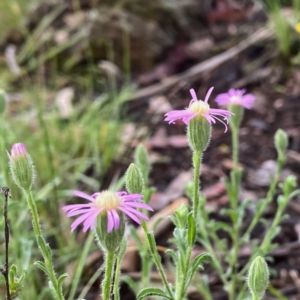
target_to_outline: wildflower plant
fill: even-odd
[[[42,234],[38,212],[32,193],[32,186],[35,176],[35,171],[31,157],[27,151],[26,146],[22,143],[17,143],[12,146],[11,153],[7,152],[10,162],[10,168],[14,182],[22,191],[26,197],[28,206],[31,211],[33,228],[36,239],[38,245],[44,260],[44,262],[38,261],[34,264],[46,273],[49,279],[49,287],[52,293],[53,299],[60,300],[64,299],[62,288],[62,281],[69,275],[63,274],[58,277],[55,272],[52,259],[52,254],[50,246],[45,240]],[[10,280],[15,276],[16,270],[13,270]],[[23,277],[21,275],[19,282],[22,283]],[[12,289],[15,287],[12,284]]]
[[[246,273],[250,267],[251,271],[251,278],[256,278],[256,269],[250,266],[253,259],[259,255],[265,256],[276,246],[271,242],[278,232],[279,224],[283,217],[283,213],[289,199],[300,193],[296,188],[295,177],[289,176],[280,186],[283,192],[278,198],[278,209],[274,220],[266,230],[266,234],[261,243],[253,247],[251,256],[245,266],[240,266],[238,259],[239,250],[249,242],[251,233],[254,227],[261,221],[264,211],[274,198],[280,175],[285,158],[285,151],[287,147],[287,137],[284,131],[278,130],[275,136],[275,144],[278,154],[277,171],[271,182],[270,188],[265,199],[261,200],[257,206],[256,213],[245,232],[241,232],[246,210],[251,201],[239,202],[239,192],[241,183],[242,173],[238,163],[239,143],[238,139],[239,131],[245,108],[250,109],[255,99],[252,94],[245,94],[245,90],[236,90],[232,89],[227,93],[221,94],[215,99],[219,104],[226,106],[228,110],[222,109],[211,109],[208,103],[208,99],[212,91],[212,87],[208,92],[204,101],[197,99],[194,90],[190,90],[192,98],[189,107],[185,110],[172,111],[166,114],[165,120],[171,123],[181,119],[187,126],[187,135],[193,154],[194,177],[191,191],[192,209],[183,206],[179,208],[171,219],[175,226],[173,242],[176,250],[170,249],[166,251],[175,263],[176,273],[174,287],[162,276],[165,289],[146,288],[138,294],[138,299],[153,295],[177,300],[185,298],[188,286],[192,281],[194,273],[201,265],[205,261],[210,258],[212,264],[216,270],[223,284],[224,290],[228,292],[229,299],[243,299],[247,296]],[[206,202],[199,189],[200,183],[201,158],[209,143],[212,127],[218,120],[223,123],[226,132],[228,123],[230,125],[232,137],[232,152],[233,168],[230,175],[230,179],[225,179],[229,200],[230,207],[222,212],[230,218],[230,223],[212,221],[205,208]],[[208,252],[201,254],[191,261],[191,255],[195,242],[201,243]],[[205,299],[213,299],[209,289],[203,280],[198,286]],[[220,229],[225,230],[229,235],[231,245],[228,249],[229,241],[219,238],[218,233]],[[260,299],[265,292],[261,290],[259,294],[252,292],[252,299]],[[155,244],[149,242],[151,253],[155,252]]]
[[[284,218],[284,212],[289,200],[300,193],[296,186],[296,177],[289,176],[279,184],[280,175],[286,158],[285,152],[288,146],[287,134],[281,128],[276,132],[274,141],[277,154],[277,170],[272,178],[267,195],[256,204],[254,215],[244,230],[246,209],[252,202],[239,199],[243,173],[239,165],[239,131],[243,118],[245,109],[251,109],[255,100],[254,94],[247,94],[245,90],[230,90],[217,96],[216,101],[222,108],[211,108],[208,101],[214,88],[210,88],[203,101],[198,98],[194,90],[190,89],[191,99],[189,106],[184,110],[172,110],[165,115],[165,121],[172,123],[182,120],[187,125],[187,138],[192,152],[193,178],[187,193],[191,201],[191,206],[185,205],[178,207],[170,218],[174,226],[173,236],[170,240],[171,247],[165,251],[174,264],[175,281],[170,281],[164,268],[152,228],[147,223],[150,214],[153,210],[149,202],[155,189],[149,186],[149,176],[151,168],[146,148],[141,144],[136,148],[134,162],[130,164],[125,174],[126,191],[106,190],[90,194],[75,189],[72,194],[81,200],[63,207],[66,217],[74,219],[71,225],[72,233],[79,228],[84,232],[93,231],[96,242],[104,253],[105,264],[104,269],[104,277],[101,284],[101,295],[103,300],[120,300],[119,284],[121,279],[121,263],[127,247],[127,237],[129,233],[136,242],[141,260],[141,283],[136,285],[137,300],[153,296],[157,299],[182,300],[187,299],[188,288],[198,280],[197,286],[204,299],[212,300],[213,296],[203,275],[194,276],[198,271],[202,271],[204,263],[209,262],[216,271],[230,300],[240,300],[248,298],[254,300],[262,300],[269,283],[269,272],[266,262],[268,255],[276,246],[273,241],[280,229],[280,223]],[[200,181],[202,158],[208,148],[213,127],[217,123],[221,123],[225,132],[230,128],[232,140],[232,156],[233,166],[228,179],[224,179],[229,200],[228,207],[220,212],[227,216],[228,222],[212,220],[206,208],[206,198],[201,194]],[[33,230],[44,261],[35,263],[48,277],[53,299],[64,300],[62,283],[67,274],[56,277],[50,246],[45,242],[42,232],[37,207],[32,194],[35,172],[32,159],[23,143],[18,143],[13,145],[11,150],[8,154],[11,172],[15,183],[25,195],[32,217]],[[251,254],[245,264],[241,265],[239,261],[239,250],[249,244],[252,231],[263,218],[264,211],[274,200],[277,194],[277,186],[281,191],[277,197],[277,210],[274,218],[266,228],[262,239],[252,244]],[[24,283],[26,271],[19,278],[16,266],[12,265],[7,273],[8,295],[15,297]],[[163,283],[161,287],[152,286],[150,278],[151,269],[155,266]],[[143,227],[144,237],[139,236],[134,227],[128,228],[127,219]],[[193,257],[192,253],[197,242],[205,248],[205,252]],[[227,232],[226,239],[219,236],[220,229]]]

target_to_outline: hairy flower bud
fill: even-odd
[[[144,183],[143,177],[141,172],[139,168],[133,163],[131,163],[126,172],[126,187],[129,193],[134,194],[139,194],[142,192]]]
[[[253,261],[250,266],[249,272],[248,275],[248,286],[251,292],[253,299],[262,299],[265,293],[265,291],[269,283],[269,272],[268,267],[263,257],[259,256],[257,256]]]
[[[278,153],[284,153],[286,151],[288,144],[288,139],[287,135],[285,131],[279,128],[275,134],[274,141],[275,139],[275,146],[277,150]]]
[[[149,160],[148,154],[146,148],[141,144],[139,144],[136,149],[135,152],[135,164],[137,165],[141,172],[143,177],[143,180],[147,182],[148,178],[151,167]]]
[[[202,153],[208,146],[210,141],[212,128],[211,129],[211,125],[205,118],[201,117],[199,118],[193,118],[188,124],[188,126],[187,135],[190,146],[193,151],[198,151]]]
[[[26,146],[22,143],[17,143],[12,146],[11,153],[7,152],[8,155],[10,160],[10,166],[13,178],[16,184],[21,188],[26,190],[31,188],[34,178],[34,168],[31,157],[30,156],[27,151]]]

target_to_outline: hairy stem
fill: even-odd
[[[102,299],[105,300],[110,300],[112,283],[113,276],[113,272],[115,260],[114,258],[115,254],[113,251],[108,251],[106,252],[105,261],[105,274],[103,282],[102,291]]]
[[[31,190],[24,190],[25,193],[27,197],[27,202],[31,212],[32,216],[32,222],[35,235],[45,263],[46,268],[48,272],[48,274],[53,286],[53,289],[51,289],[54,295],[54,299],[59,300],[63,300],[64,298],[62,291],[59,287],[58,283],[52,262],[52,257],[50,251],[49,245],[47,245],[42,235],[38,214],[37,208],[32,196]]]

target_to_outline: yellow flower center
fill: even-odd
[[[299,34],[300,32],[300,22],[298,23],[297,24],[295,27],[296,30]]]
[[[95,204],[96,208],[104,208],[105,211],[112,209],[117,209],[121,204],[121,198],[116,194],[118,193],[113,192],[106,190],[108,191],[104,191],[96,197],[96,202]]]
[[[197,114],[198,116],[202,116],[204,114],[208,114],[209,112],[210,106],[206,103],[203,101],[199,100],[192,103],[189,108],[190,111]]]

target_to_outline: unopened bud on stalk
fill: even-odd
[[[128,192],[132,194],[139,194],[142,192],[144,183],[143,177],[141,172],[139,168],[133,163],[131,163],[126,172],[126,187]]]
[[[285,131],[281,129],[278,129],[275,135],[275,146],[277,150],[278,153],[284,153],[286,150],[288,146],[288,139],[287,135]]]
[[[10,167],[14,181],[19,187],[26,190],[31,188],[34,178],[35,174],[34,172],[34,168],[31,157],[30,156],[27,151],[26,146],[22,143],[17,143],[12,146],[11,153],[7,152],[8,156],[10,160]]]
[[[248,275],[248,286],[250,290],[252,295],[252,299],[256,299],[258,300],[262,299],[269,283],[269,272],[268,267],[263,257],[259,256],[257,256],[253,261],[250,266],[249,272]]]
[[[148,179],[149,173],[151,169],[151,166],[149,160],[148,154],[146,148],[141,144],[139,144],[136,149],[135,152],[135,160],[134,158],[135,163],[141,171],[144,181],[147,181]]]

